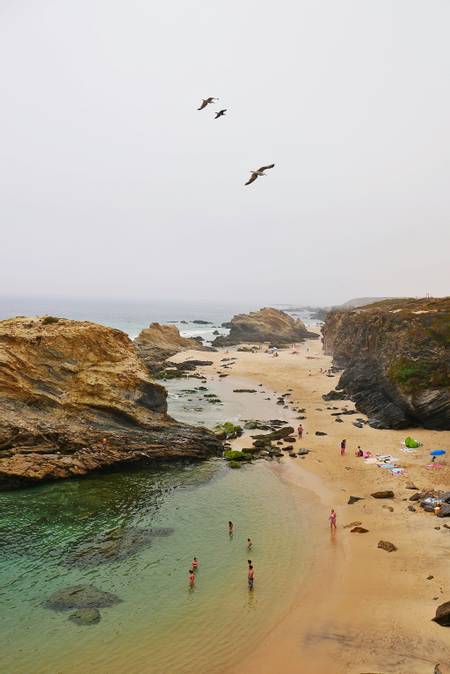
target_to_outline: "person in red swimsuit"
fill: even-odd
[[[249,590],[253,590],[254,582],[254,569],[252,564],[249,564],[248,569],[248,586]]]
[[[192,564],[192,568],[194,572],[199,569],[199,562],[197,558],[195,557],[194,556]]]

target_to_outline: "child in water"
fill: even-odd
[[[251,550],[253,544],[252,543],[252,542],[250,538],[248,538],[247,541],[247,550]]]
[[[195,585],[196,577],[193,569],[190,569],[188,578],[189,580],[189,588],[192,589],[193,589]]]
[[[234,532],[234,526],[232,521],[229,521],[228,524],[228,531],[230,536],[232,536]]]
[[[192,568],[194,572],[198,570],[199,566],[199,563],[197,558],[195,557],[194,556],[192,564]]]

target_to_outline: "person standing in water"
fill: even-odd
[[[248,569],[248,586],[249,590],[253,590],[254,582],[254,569],[252,564],[249,564]]]
[[[192,564],[192,568],[194,572],[198,570],[199,566],[199,562],[196,556],[195,558],[194,556]]]
[[[330,529],[332,530],[336,530],[336,521],[337,515],[334,509],[332,509],[330,515],[329,514]]]
[[[302,424],[300,423],[297,430],[298,432],[298,436],[301,440],[302,439],[303,433],[303,429],[304,431]]]
[[[228,524],[228,530],[230,537],[233,536],[234,530],[234,525],[232,521],[229,521]]]
[[[250,551],[252,547],[252,542],[250,538],[248,538],[247,541],[247,550]]]
[[[341,441],[340,450],[341,456],[344,456],[346,451],[346,441],[345,439]]]
[[[190,569],[189,572],[188,581],[189,579],[189,588],[192,589],[194,588],[196,579],[195,573],[193,569]]]

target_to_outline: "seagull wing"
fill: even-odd
[[[245,184],[245,185],[249,185],[250,184],[256,180],[258,176],[256,173],[252,173],[251,177],[250,178]]]
[[[208,101],[204,99],[202,102],[201,106],[198,109],[198,110],[202,110],[203,109],[208,105]]]
[[[263,171],[273,168],[276,165],[274,164],[270,164],[272,165],[268,165],[260,167],[258,170],[262,172]]]

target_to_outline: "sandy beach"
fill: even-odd
[[[437,605],[449,600],[450,582],[450,529],[445,526],[448,522],[418,508],[414,511],[408,509],[413,491],[405,486],[412,481],[419,489],[434,488],[449,489],[450,467],[428,470],[430,448],[450,449],[450,433],[420,429],[394,431],[355,427],[352,422],[363,414],[342,416],[343,423],[337,423],[330,407],[354,409],[351,401],[324,402],[321,396],[335,387],[339,376],[329,377],[325,374],[332,360],[323,354],[320,340],[310,340],[299,346],[295,356],[289,348],[274,358],[263,352],[251,353],[228,349],[226,356],[237,358],[230,369],[222,370],[224,351],[207,355],[215,363],[203,371],[209,380],[222,373],[247,381],[254,387],[261,383],[266,393],[284,394],[290,390],[289,407],[304,408],[304,438],[296,443],[296,448],[305,447],[311,451],[305,459],[285,457],[270,464],[282,480],[286,480],[297,494],[309,525],[311,556],[308,572],[288,614],[255,650],[228,674],[370,674],[431,674],[439,662],[443,674],[450,672],[450,631],[431,621]],[[354,455],[358,445],[374,454],[393,454],[405,470],[405,474],[396,476]],[[401,441],[410,434],[424,445],[413,453],[401,453]],[[327,523],[331,506],[337,510],[337,532],[332,534]],[[373,491],[394,490],[395,499],[374,499],[370,495]],[[379,540],[391,541],[399,549],[390,553],[377,547]],[[367,533],[352,533],[347,525],[354,522],[367,529]],[[173,360],[199,357],[198,352],[183,352]],[[340,441],[346,438],[348,451],[343,458],[340,454]],[[362,498],[351,506],[347,503],[350,495]],[[292,411],[292,422],[296,427],[298,413]],[[242,446],[242,440],[236,440],[235,447]],[[325,436],[316,436],[315,431],[322,431]],[[289,573],[289,569],[280,569],[280,573]]]

